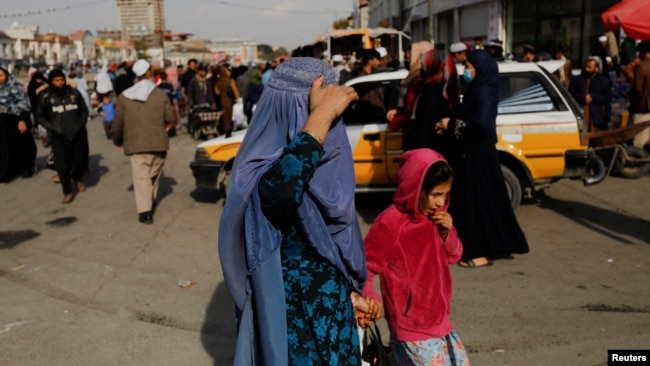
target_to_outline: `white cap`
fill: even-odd
[[[380,58],[383,58],[387,56],[387,50],[383,47],[379,47],[375,49],[379,54]]]
[[[462,52],[463,51],[467,51],[467,47],[464,43],[460,42],[456,42],[458,43],[453,43],[450,47],[449,51],[452,53]]]
[[[599,42],[606,42],[607,40],[607,38],[604,34],[602,37],[601,35],[598,39]]]
[[[132,69],[136,76],[140,77],[144,75],[150,67],[150,64],[145,60],[141,59],[136,61],[132,68]]]
[[[339,54],[336,54],[332,56],[332,61],[335,62],[342,62],[344,61],[343,56]]]

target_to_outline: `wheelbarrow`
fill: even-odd
[[[218,124],[223,111],[215,108],[200,106],[202,107],[193,108],[189,117],[188,125],[188,129],[194,139],[199,140],[205,137],[209,139],[213,138],[219,135],[218,128]]]
[[[631,142],[637,134],[646,128],[650,127],[650,121],[648,121],[628,126],[607,130],[593,131],[588,134],[589,146],[593,148],[604,161],[609,161],[608,175],[613,171],[623,177],[630,178],[638,178],[646,174],[650,169],[650,154],[643,149],[632,145]]]

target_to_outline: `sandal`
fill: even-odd
[[[457,265],[463,268],[475,268],[491,266],[493,263],[490,259],[483,257],[481,258],[477,258],[464,262],[466,261],[459,261]],[[483,259],[485,262],[476,263],[475,260],[478,259]]]

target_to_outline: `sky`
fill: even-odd
[[[227,39],[235,37],[255,40],[259,44],[267,44],[273,47],[284,47],[289,51],[301,45],[313,43],[316,36],[325,32],[334,20],[347,17],[352,13],[355,0],[169,0],[165,0],[165,20],[167,29],[179,33],[194,33],[198,38],[209,39]],[[0,30],[7,30],[13,22],[38,25],[42,34],[50,31],[61,34],[69,34],[78,30],[88,30],[95,34],[98,29],[119,29],[116,0],[2,0],[3,4],[0,8]]]

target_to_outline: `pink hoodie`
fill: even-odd
[[[405,152],[402,156],[401,167],[398,174],[398,186],[393,199],[393,204],[385,210],[377,217],[364,241],[367,261],[368,279],[364,288],[364,294],[380,300],[373,286],[373,276],[379,275],[385,314],[391,334],[399,341],[418,341],[446,336],[453,328],[449,319],[452,294],[452,285],[449,264],[455,263],[461,258],[462,246],[455,228],[449,232],[445,241],[439,235],[437,226],[418,210],[418,201],[424,176],[429,166],[438,161],[445,161],[441,155],[431,149],[418,149]],[[448,200],[442,210],[448,210]]]

